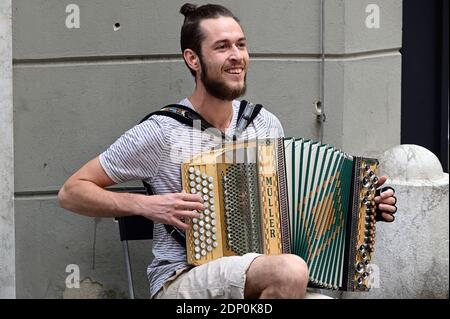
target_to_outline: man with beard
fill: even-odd
[[[62,207],[84,215],[103,217],[140,215],[155,221],[153,248],[154,260],[147,270],[150,283],[151,298],[305,298],[308,275],[306,263],[299,256],[288,254],[273,256],[250,253],[242,256],[224,257],[197,267],[187,266],[185,249],[167,232],[163,224],[169,224],[185,230],[187,226],[184,219],[199,217],[195,210],[205,210],[202,197],[181,192],[180,164],[192,155],[214,146],[214,141],[202,138],[201,134],[195,134],[194,129],[168,117],[155,115],[125,133],[104,152],[84,166],[65,182],[58,196]],[[194,110],[217,129],[225,134],[226,139],[233,140],[240,102],[235,100],[244,94],[246,89],[246,78],[249,62],[246,39],[237,18],[227,9],[218,5],[205,5],[198,7],[191,4],[184,4],[180,11],[185,17],[181,33],[181,48],[185,62],[195,79],[196,87],[192,95],[178,103]],[[245,130],[243,136],[248,139],[283,136],[283,129],[277,118],[267,110],[263,109]],[[132,180],[143,180],[151,184],[156,195],[150,196],[109,192],[104,187]],[[376,200],[384,202],[380,206],[388,220],[394,217],[389,213],[394,211],[394,200],[392,191],[388,191]],[[386,177],[381,177],[379,183],[384,183]]]

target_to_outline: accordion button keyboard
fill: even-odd
[[[205,209],[197,212],[200,213],[200,217],[191,219],[192,223],[193,249],[193,256],[195,260],[201,260],[219,246],[216,234],[216,216],[214,204],[214,178],[196,167],[189,167],[188,169],[190,190],[192,194],[197,194],[201,195],[204,202]]]

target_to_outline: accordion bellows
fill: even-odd
[[[303,258],[309,267],[310,286],[330,289],[351,290],[366,290],[370,289],[371,271],[370,263],[374,249],[375,237],[375,205],[374,200],[378,179],[376,172],[378,162],[374,159],[351,156],[334,147],[309,140],[288,138],[282,139],[253,140],[245,142],[225,144],[221,147],[197,155],[182,164],[182,181],[184,191],[202,194],[206,208],[199,219],[188,220],[189,228],[186,235],[188,264],[199,265],[226,256],[243,255],[250,252],[270,254],[293,253]]]

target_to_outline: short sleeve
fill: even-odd
[[[165,152],[166,144],[166,138],[163,130],[160,124],[155,119],[151,118],[150,119],[134,127],[126,132],[119,138],[104,152],[99,156],[100,163],[107,174],[114,182],[121,183],[133,180],[138,180],[151,179],[157,174],[160,162]]]

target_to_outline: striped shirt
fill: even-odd
[[[108,175],[114,182],[119,183],[135,180],[143,180],[151,184],[155,194],[179,193],[182,189],[181,178],[181,164],[193,155],[200,153],[218,145],[222,141],[205,137],[205,135],[171,118],[164,116],[154,115],[144,122],[132,128],[126,132],[105,151],[99,157],[102,166]],[[147,269],[147,274],[150,285],[150,297],[154,296],[161,288],[164,283],[176,270],[188,267],[185,249],[169,235],[162,224],[155,223],[154,227],[153,250],[154,259]],[[283,129],[278,119],[268,111],[263,108],[258,115],[238,139],[251,139],[284,136]],[[236,125],[240,102],[233,100],[233,117],[230,125],[230,129],[225,132],[227,138],[231,141]],[[193,108],[190,102],[186,97],[180,104]]]

